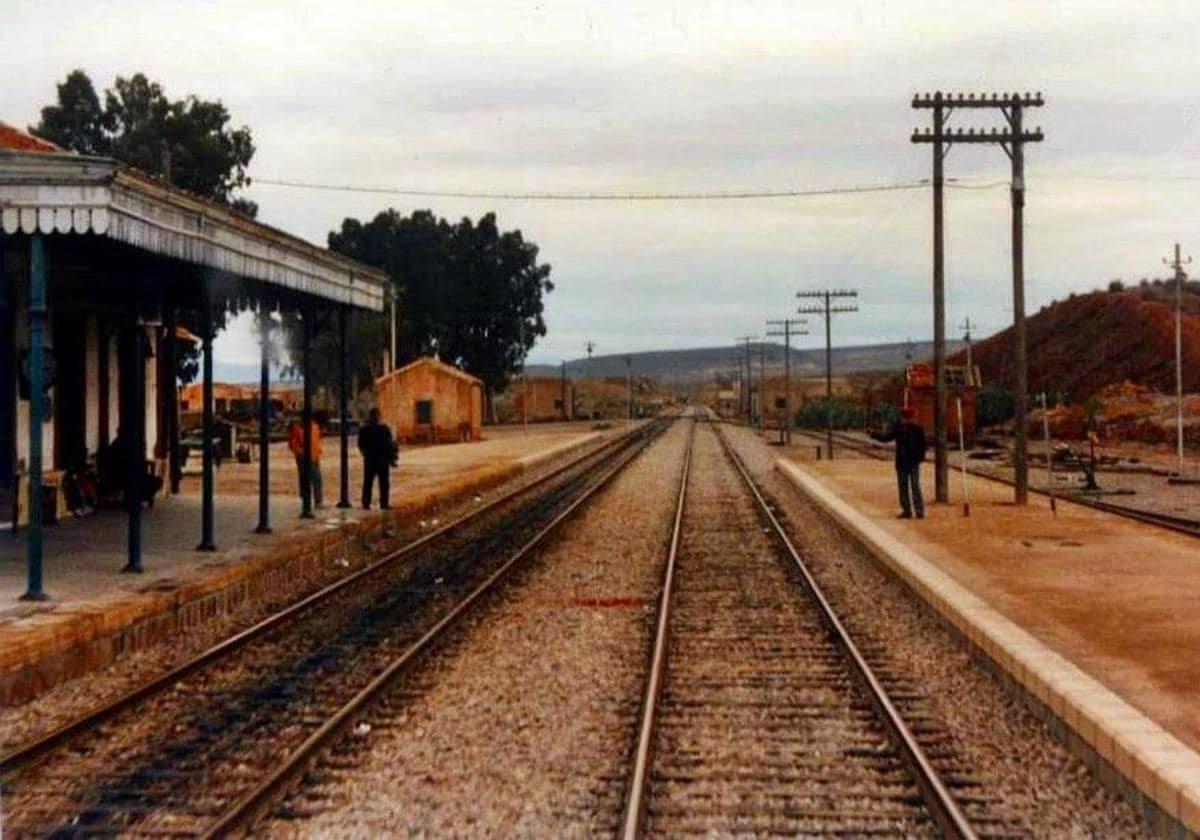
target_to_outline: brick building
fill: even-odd
[[[377,379],[375,385],[377,407],[399,442],[438,443],[481,440],[482,415],[482,381],[464,371],[431,357],[419,359]]]
[[[532,377],[527,380],[515,380],[510,387],[514,403],[517,421],[541,422],[573,419],[575,394],[574,385],[568,380],[558,377]]]

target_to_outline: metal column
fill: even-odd
[[[30,237],[29,260],[30,298],[29,307],[30,348],[28,357],[29,401],[29,516],[26,547],[27,567],[27,589],[20,599],[30,601],[48,600],[48,596],[43,589],[43,447],[44,327],[47,315],[46,292],[46,267],[44,238],[38,233]]]
[[[311,471],[313,444],[312,435],[312,380],[311,359],[314,341],[314,312],[311,305],[306,305],[303,311],[303,395],[302,418],[303,442],[302,464],[299,468],[301,493],[301,518],[313,518],[312,507],[313,489],[311,479]]]
[[[142,483],[145,473],[145,366],[142,343],[144,338],[140,322],[138,305],[134,303],[130,306],[129,321],[125,330],[126,353],[120,354],[129,368],[121,373],[122,389],[125,393],[125,403],[122,407],[120,426],[123,430],[126,463],[125,500],[128,519],[127,532],[127,562],[121,571],[125,573],[140,573],[144,571],[141,563],[142,543],[141,507]]]
[[[197,547],[197,551],[216,551],[214,532],[213,415],[213,335],[214,331],[212,305],[206,293],[202,313],[203,384],[202,393],[202,539]]]
[[[349,414],[349,360],[350,352],[348,334],[350,312],[343,306],[339,311],[339,337],[340,347],[339,386],[340,488],[338,507],[344,509],[351,507],[349,495],[349,441],[348,436]]]
[[[168,298],[164,315],[163,368],[166,373],[166,381],[158,383],[165,403],[165,414],[167,429],[167,447],[168,477],[171,495],[179,494],[182,475],[182,466],[179,459],[180,437],[179,401],[177,383],[177,310],[173,300]]]
[[[270,340],[271,320],[268,312],[260,309],[259,316],[260,350],[260,387],[258,420],[259,460],[259,512],[256,533],[263,534],[271,533],[269,510],[269,429],[271,409],[270,392]]]

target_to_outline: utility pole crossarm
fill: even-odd
[[[1040,127],[1032,131],[1023,131],[1019,133],[999,129],[983,130],[977,132],[973,129],[949,129],[935,134],[931,129],[915,130],[911,136],[911,143],[934,143],[961,144],[965,143],[988,144],[1011,144],[1015,142],[1040,142],[1045,139]]]

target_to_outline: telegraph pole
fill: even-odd
[[[1181,257],[1180,245],[1175,243],[1173,260],[1164,259],[1164,263],[1174,269],[1174,274],[1176,297],[1175,328],[1175,364],[1176,386],[1177,441],[1178,475],[1182,478],[1184,470],[1184,449],[1182,379],[1182,350],[1181,327],[1182,288],[1186,275],[1183,266],[1192,262],[1191,256],[1185,259]]]
[[[735,342],[743,344],[744,348],[744,361],[746,373],[746,377],[745,381],[746,385],[745,406],[744,408],[748,423],[752,421],[753,408],[752,399],[752,362],[751,357],[750,342],[754,340],[755,336],[744,336],[735,338]],[[739,359],[739,371],[743,362]]]
[[[817,298],[823,300],[822,304],[801,306],[798,310],[798,314],[812,314],[823,315],[825,322],[826,346],[826,389],[827,455],[828,459],[833,459],[833,424],[831,338],[831,322],[833,314],[859,311],[855,305],[832,305],[833,298],[857,298],[857,291],[848,289],[826,289],[817,291],[797,292],[797,298]]]
[[[758,424],[759,432],[762,433],[765,428],[765,407],[764,403],[765,393],[765,380],[766,343],[764,341],[759,344],[760,379],[759,390],[759,403]]]
[[[912,108],[933,110],[933,129],[913,131],[911,142],[933,144],[934,231],[935,453],[936,499],[940,502],[948,501],[948,465],[946,457],[946,386],[944,378],[944,257],[942,195],[944,187],[943,164],[946,152],[954,143],[983,143],[1000,145],[1012,161],[1012,249],[1014,319],[1014,351],[1016,371],[1014,464],[1015,503],[1027,504],[1028,491],[1027,434],[1026,422],[1028,413],[1026,329],[1025,321],[1023,244],[1024,172],[1024,144],[1045,139],[1040,128],[1031,132],[1024,129],[1023,112],[1026,107],[1041,107],[1044,103],[1041,93],[970,94],[938,92],[913,96]],[[988,108],[1000,110],[1008,124],[1007,129],[945,129],[945,122],[957,108]]]
[[[790,398],[791,394],[790,353],[790,340],[792,335],[808,335],[807,330],[800,329],[793,331],[793,326],[801,327],[807,325],[807,319],[779,319],[766,321],[767,326],[783,326],[783,331],[768,331],[767,336],[783,336],[785,345],[785,387],[784,408],[785,412],[784,439],[786,445],[791,445],[791,435],[793,420]]]

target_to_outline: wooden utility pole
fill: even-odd
[[[1184,453],[1182,363],[1181,313],[1182,307],[1182,288],[1186,275],[1183,266],[1192,262],[1191,256],[1183,260],[1179,243],[1174,245],[1174,258],[1170,260],[1164,259],[1164,263],[1174,269],[1176,300],[1175,325],[1175,352],[1177,443],[1178,475],[1182,478],[1184,470]]]
[[[944,377],[944,255],[942,208],[942,193],[944,188],[943,163],[948,150],[954,143],[983,143],[1000,145],[1010,158],[1012,165],[1012,259],[1014,315],[1014,351],[1016,371],[1014,465],[1015,503],[1026,504],[1028,496],[1027,421],[1028,410],[1026,328],[1025,322],[1023,244],[1024,172],[1024,143],[1043,141],[1041,129],[1026,131],[1023,124],[1023,108],[1044,105],[1041,93],[971,94],[941,93],[914,95],[912,108],[933,110],[933,129],[914,130],[911,139],[913,143],[928,143],[933,146],[934,168],[934,244],[935,442],[936,499],[940,502],[948,501],[948,473],[946,457],[946,387]],[[945,122],[957,108],[988,108],[1000,110],[1008,124],[1008,129],[945,129]]]
[[[816,291],[797,292],[797,298],[817,298],[823,300],[822,304],[799,307],[798,314],[821,314],[825,320],[826,348],[826,394],[827,458],[833,459],[833,413],[832,390],[831,335],[831,322],[833,314],[854,312],[858,311],[858,307],[853,305],[834,306],[832,302],[835,298],[857,297],[857,291],[848,289],[827,289]]]
[[[798,326],[807,325],[807,319],[780,319],[766,321],[767,326],[783,326],[782,332],[776,331],[768,331],[767,336],[784,336],[785,353],[784,357],[785,365],[785,386],[784,409],[785,413],[784,434],[784,443],[790,446],[793,421],[792,409],[790,400],[791,392],[790,357],[790,340],[792,335],[808,335],[807,330],[793,330],[793,325]]]
[[[756,336],[743,336],[735,338],[735,342],[742,344],[744,348],[744,367],[746,372],[745,383],[745,394],[743,410],[748,423],[752,423],[753,408],[752,397],[753,384],[752,377],[752,365],[750,343]],[[742,367],[742,359],[739,359],[739,372]]]

